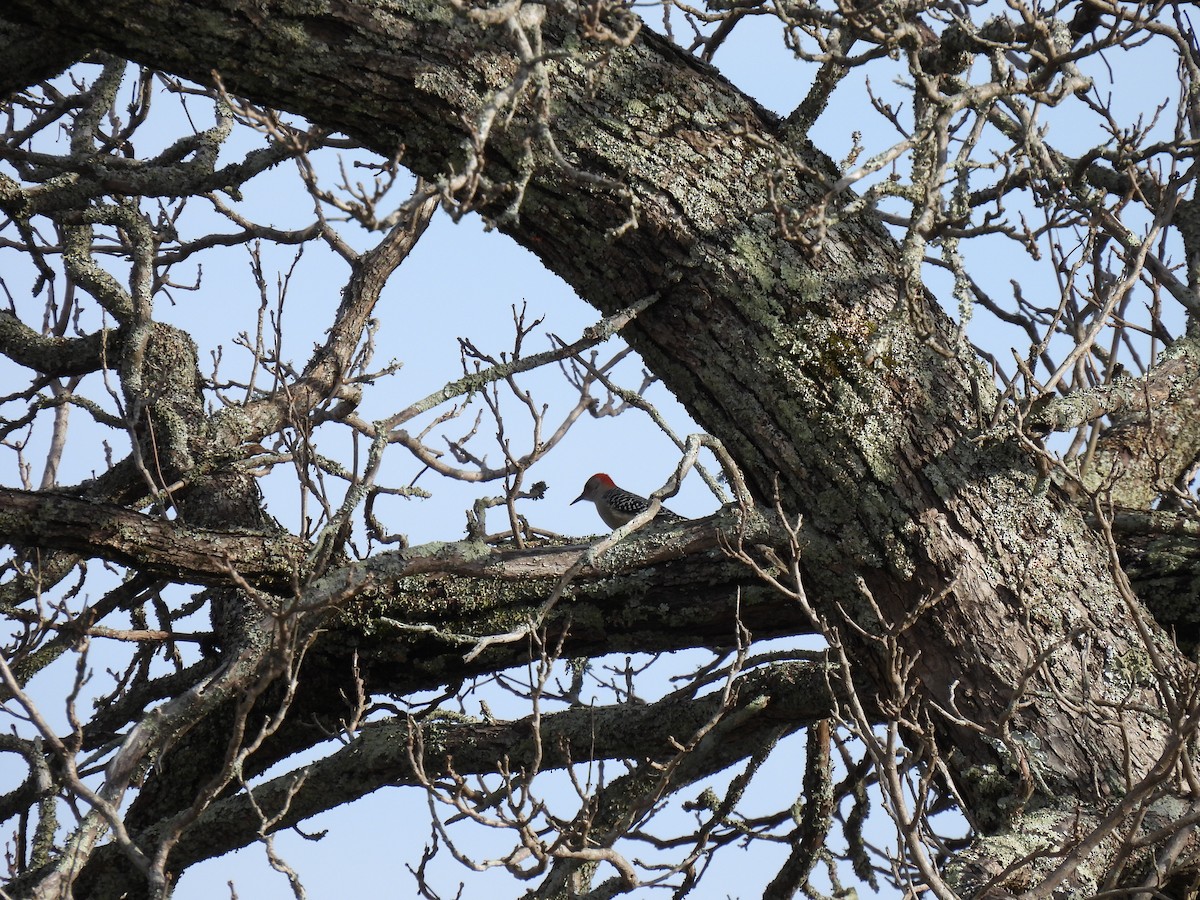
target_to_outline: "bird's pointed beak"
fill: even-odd
[[[585,499],[583,494],[582,494],[574,500],[568,505],[574,505],[574,504],[579,502],[584,499]]]

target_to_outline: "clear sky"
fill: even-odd
[[[599,316],[541,263],[502,234],[486,232],[475,216],[456,224],[441,213],[390,283],[379,311],[377,366],[394,357],[404,366],[365,398],[364,416],[386,415],[459,376],[458,337],[467,338],[494,355],[511,348],[513,305],[547,321],[541,331],[572,340]],[[418,864],[420,847],[429,840],[429,813],[420,790],[389,789],[306,822],[304,832],[329,831],[322,841],[308,841],[291,832],[277,837],[279,852],[298,871],[310,897],[414,897],[414,883],[402,866]],[[536,525],[564,534],[587,535],[603,530],[590,504],[569,505],[591,473],[605,470],[624,486],[644,494],[661,486],[678,462],[675,448],[640,412],[632,411],[617,418],[583,419],[556,451],[530,472],[530,480],[544,480],[551,486],[545,500],[521,506]],[[229,372],[241,353],[229,343],[238,330],[253,331],[258,299],[247,271],[245,250],[234,249],[207,255],[200,290],[174,292],[174,306],[160,301],[156,314],[193,332],[205,355],[224,344]],[[813,66],[792,60],[780,41],[778,23],[766,17],[744,21],[715,59],[718,66],[737,85],[780,114],[788,113],[807,91]],[[300,365],[327,325],[347,273],[343,263],[313,248],[298,262],[283,309],[286,356]],[[390,528],[406,533],[413,543],[462,537],[465,509],[477,495],[497,489],[446,481],[426,472],[416,484],[435,492],[431,500],[385,500],[378,511]],[[261,846],[190,868],[174,895],[181,900],[203,900],[230,895],[226,883],[233,880],[239,897],[269,900],[293,896],[285,877],[267,869]],[[851,76],[811,135],[816,145],[837,160],[853,146],[852,132],[861,132],[868,154],[892,141],[891,130],[866,106],[862,76]],[[311,207],[290,167],[284,165],[248,190],[243,209],[258,222],[293,227],[311,219]],[[698,897],[756,897],[779,859],[751,858],[731,848],[720,854]],[[1153,56],[1113,52],[1109,60],[1130,76],[1114,94],[1116,109],[1136,116],[1174,76]],[[1021,278],[1029,290],[1058,290],[1024,258],[997,238],[979,258],[972,275],[998,295],[1006,295],[1010,278]],[[802,771],[803,737],[797,736],[762,770],[749,799],[766,810],[779,795],[797,795]],[[443,852],[435,867],[438,888],[449,898],[464,879],[463,898],[516,897],[524,888],[499,870],[481,877],[458,867]],[[553,428],[574,399],[554,368],[528,379]],[[1023,338],[979,317],[971,325],[971,338],[1007,360],[1009,345],[1025,351]],[[670,506],[687,517],[712,513],[718,503],[693,473]],[[287,477],[266,479],[270,510],[290,528],[297,528],[298,504]],[[681,437],[697,429],[661,384],[648,395]],[[74,483],[103,461],[95,444],[74,456],[59,481]],[[398,448],[391,451],[384,479],[407,484],[421,469]],[[899,73],[886,65],[872,69],[872,88],[886,96],[904,97],[891,79]],[[56,697],[68,672],[62,666],[34,680],[30,690]],[[268,253],[270,283],[291,264],[290,250],[283,248]],[[617,370],[624,386],[637,388],[641,365],[632,357]],[[470,841],[472,853],[502,852],[509,844],[488,846],[493,837],[483,832]],[[29,275],[16,272],[11,255],[0,257],[0,273],[14,286]],[[950,295],[947,278],[931,270],[930,284],[946,302]],[[709,655],[697,651],[672,660],[682,671]],[[1097,139],[1080,125],[1069,125],[1082,148]],[[486,434],[477,443],[493,462],[501,454]],[[345,454],[345,440],[330,433],[327,453]],[[164,145],[175,136],[180,119],[161,124]],[[467,429],[474,413],[460,418],[450,432]],[[538,336],[527,350],[546,349],[548,339]],[[528,436],[515,426],[512,434],[518,448]],[[191,101],[197,118],[206,116],[202,101]],[[613,339],[600,352],[614,354],[621,346]],[[87,429],[85,418],[76,415],[74,428]],[[500,529],[500,513],[492,512],[492,529]],[[62,721],[62,709],[50,709],[51,717]],[[521,412],[510,405],[514,426]]]

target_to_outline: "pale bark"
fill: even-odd
[[[518,219],[505,215],[508,193],[482,209],[605,314],[657,292],[660,298],[623,333],[698,421],[726,443],[760,501],[770,500],[777,479],[785,512],[804,514],[802,569],[809,594],[837,627],[839,607],[870,632],[911,620],[901,636],[922,701],[945,713],[934,720],[947,759],[984,835],[959,883],[968,893],[1009,860],[988,834],[1027,827],[1035,810],[1052,811],[1050,832],[1098,819],[1170,749],[1170,726],[1157,718],[1159,683],[1133,675],[1153,651],[1174,667],[1184,665],[1138,605],[1126,603],[1114,583],[1108,549],[1068,500],[1038,477],[1038,458],[1011,434],[982,435],[996,401],[994,388],[932,298],[917,297],[917,315],[906,314],[900,251],[869,214],[832,228],[815,260],[780,235],[765,188],[775,171],[786,170],[776,189],[785,203],[804,208],[816,193],[794,162],[830,172],[829,160],[708,69],[644,30],[627,50],[588,45],[562,13],[550,10],[543,31],[550,48],[572,44],[573,57],[550,63],[552,133],[573,167],[624,183],[629,194],[571,176],[536,148]],[[375,2],[335,3],[166,3],[9,0],[0,17],[90,41],[110,52],[206,82],[215,70],[230,90],[340,129],[385,155],[403,145],[405,165],[431,179],[462,165],[463,126],[517,69],[503,36],[456,17],[449,5]],[[498,182],[523,169],[529,116],[522,114],[489,141],[487,174]],[[855,644],[866,673],[881,680],[892,664],[870,640]],[[0,199],[14,213],[55,201],[50,196]],[[969,723],[1006,731],[1007,746],[983,737]],[[636,201],[637,228],[609,237],[629,217],[631,197]],[[1092,890],[1094,873],[1073,875],[1077,890]],[[1093,700],[1105,696],[1129,702],[1120,712]]]

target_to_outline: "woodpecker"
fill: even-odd
[[[614,529],[624,525],[649,507],[650,501],[640,496],[619,488],[607,474],[597,472],[587,480],[581,494],[572,504],[585,500],[593,501],[599,515],[607,526]],[[661,506],[654,518],[664,521],[680,520],[680,516]]]

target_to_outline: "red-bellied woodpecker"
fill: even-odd
[[[614,529],[627,523],[648,508],[650,501],[640,496],[619,488],[607,474],[598,473],[591,476],[585,484],[581,495],[572,504],[585,500],[592,501],[605,524]],[[664,507],[660,507],[655,518],[664,521],[678,520],[682,518]]]

